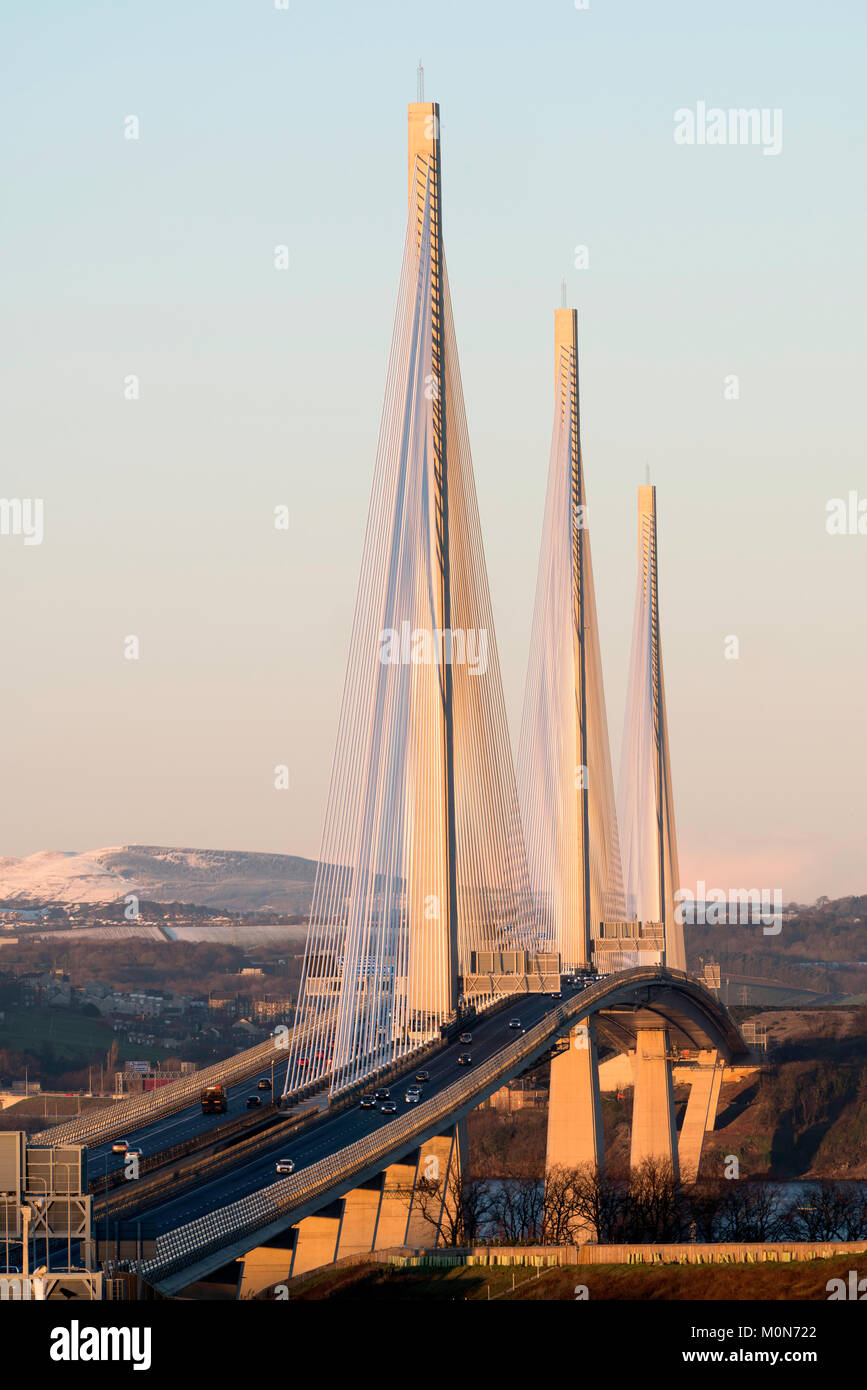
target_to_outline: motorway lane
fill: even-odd
[[[145,1157],[209,1131],[217,1132],[223,1123],[246,1112],[246,1099],[253,1094],[258,1094],[265,1105],[271,1093],[257,1090],[258,1079],[271,1079],[270,1063],[263,1070],[247,1080],[235,1083],[227,1088],[228,1106],[226,1115],[202,1114],[198,1089],[194,1101],[183,1110],[161,1117],[147,1125],[126,1131],[122,1136],[133,1146],[141,1147]],[[88,1149],[88,1175],[90,1179],[98,1179],[123,1167],[123,1155],[112,1154],[110,1140]],[[274,1068],[274,1090],[278,1096],[282,1090],[285,1071],[285,1062]]]
[[[467,1026],[473,1037],[472,1045],[451,1042],[433,1057],[409,1064],[397,1082],[390,1083],[391,1098],[399,1105],[395,1116],[382,1115],[380,1110],[363,1110],[356,1104],[352,1109],[330,1116],[324,1111],[322,1118],[301,1133],[275,1141],[247,1163],[135,1217],[125,1215],[124,1222],[141,1219],[143,1233],[149,1237],[174,1228],[278,1181],[274,1163],[279,1156],[293,1158],[297,1171],[401,1117],[412,1107],[404,1101],[406,1086],[412,1082],[418,1069],[428,1070],[431,1079],[422,1085],[422,1100],[427,1100],[470,1070],[459,1065],[457,1059],[462,1052],[470,1052],[475,1067],[518,1037],[517,1031],[509,1028],[509,1020],[517,1016],[527,1030],[551,1010],[553,1001],[547,995],[525,995],[491,1017]],[[571,997],[572,989],[564,991],[564,997]]]

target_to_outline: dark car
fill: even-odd
[[[415,1080],[420,1083],[424,1082],[428,1082],[430,1078],[428,1070],[420,1070],[416,1075]]]
[[[380,1108],[382,1114],[394,1114],[397,1110],[397,1105],[392,1101],[385,1101]]]
[[[387,1088],[381,1088],[376,1090],[374,1096],[375,1100],[386,1100],[390,1098],[390,1090]]]
[[[360,1101],[360,1108],[367,1109],[376,1109],[376,1101],[374,1097],[368,1096],[363,1096]]]
[[[269,1079],[260,1079],[258,1083],[258,1090],[269,1091],[272,1089],[271,1082]]]
[[[247,1098],[246,1104],[247,1108],[253,1108],[261,1106],[261,1098],[257,1095],[252,1095]]]
[[[472,1065],[472,1058],[470,1054],[466,1053],[461,1053],[458,1058],[458,1064],[465,1066]]]
[[[509,1020],[509,1029],[516,1030],[520,1030],[523,1026],[521,1020],[517,1018],[514,1018]]]
[[[463,1044],[472,1044],[472,1034],[469,1032],[461,1033],[459,1041]]]

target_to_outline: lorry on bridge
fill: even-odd
[[[202,1114],[219,1113],[226,1113],[228,1101],[225,1089],[221,1083],[203,1088],[201,1095]]]

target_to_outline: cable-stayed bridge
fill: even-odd
[[[292,1047],[287,1088],[329,1072],[334,1093],[433,1039],[458,1010],[486,993],[478,954],[532,949],[540,944],[529,887],[465,417],[443,241],[439,107],[419,101],[409,109],[409,215],[369,517],[298,1010],[299,1025],[321,1029],[330,1040],[321,1057],[310,1060],[304,1042]]]
[[[137,1260],[147,1278],[172,1292],[241,1255],[250,1263],[249,1288],[352,1252],[436,1237],[414,1207],[415,1184],[435,1171],[444,1203],[449,1175],[467,1164],[465,1116],[504,1083],[545,1059],[551,1064],[547,1165],[604,1164],[598,1069],[599,1049],[630,1053],[635,1083],[631,1161],[658,1158],[694,1178],[714,1115],[723,1064],[746,1049],[718,999],[684,973],[683,932],[673,913],[678,871],[660,641],[655,490],[639,490],[639,577],[618,822],[610,757],[581,444],[577,315],[567,307],[554,312],[554,427],[516,783],[509,738],[463,401],[443,241],[439,107],[421,100],[409,107],[408,218],[382,419],[331,781],[294,1030],[191,1079],[36,1136],[40,1143],[87,1143],[106,1168],[103,1248],[114,1260]],[[250,1080],[279,1077],[283,1108],[230,1151],[207,1154],[200,1167],[109,1195],[110,1140],[118,1134],[169,1150],[169,1137],[194,1147],[223,1123],[201,1115],[197,1094],[204,1081],[220,1079],[229,1087],[233,1125]],[[686,1048],[698,1058],[687,1114],[677,1134],[670,1058]],[[386,1085],[396,1110],[358,1105],[361,1092]],[[296,1171],[278,1178],[274,1162],[289,1153]],[[419,1100],[403,1095],[425,1073]]]

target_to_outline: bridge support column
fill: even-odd
[[[335,1259],[373,1251],[382,1196],[382,1178],[377,1179],[348,1193],[343,1200],[343,1210]]]
[[[706,1133],[712,1133],[715,1127],[719,1098],[725,1065],[721,1058],[714,1071],[711,1093],[708,1109],[708,1116],[706,1126]]]
[[[716,1050],[699,1052],[698,1064],[693,1073],[687,1105],[678,1140],[678,1153],[681,1176],[685,1182],[694,1182],[698,1178],[705,1134],[713,1129],[723,1069]]]
[[[416,1175],[417,1162],[400,1162],[389,1166],[383,1173],[383,1184],[373,1248],[379,1250],[406,1244],[411,1202],[411,1194]]]
[[[242,1266],[238,1294],[239,1299],[251,1298],[263,1290],[288,1279],[293,1259],[293,1249],[276,1246],[261,1246],[247,1252],[239,1262]]]
[[[604,1143],[598,1069],[595,1019],[591,1018],[571,1030],[568,1049],[553,1058],[551,1063],[546,1162],[547,1172],[558,1166],[572,1168],[588,1164],[598,1168],[604,1166]]]
[[[303,1219],[296,1228],[296,1243],[290,1272],[293,1277],[335,1260],[340,1224],[340,1203],[335,1203],[332,1207]]]
[[[437,1246],[443,1227],[446,1210],[453,1214],[456,1195],[455,1180],[462,1170],[461,1151],[463,1146],[463,1171],[466,1172],[466,1139],[465,1122],[461,1122],[451,1132],[433,1138],[425,1142],[420,1150],[415,1181],[440,1184],[436,1193],[420,1194],[414,1191],[407,1235],[407,1244],[425,1247]]]
[[[677,1140],[668,1030],[662,1027],[638,1030],[634,1061],[635,1073],[630,1165],[637,1169],[646,1158],[670,1163],[675,1178],[678,1174]]]

